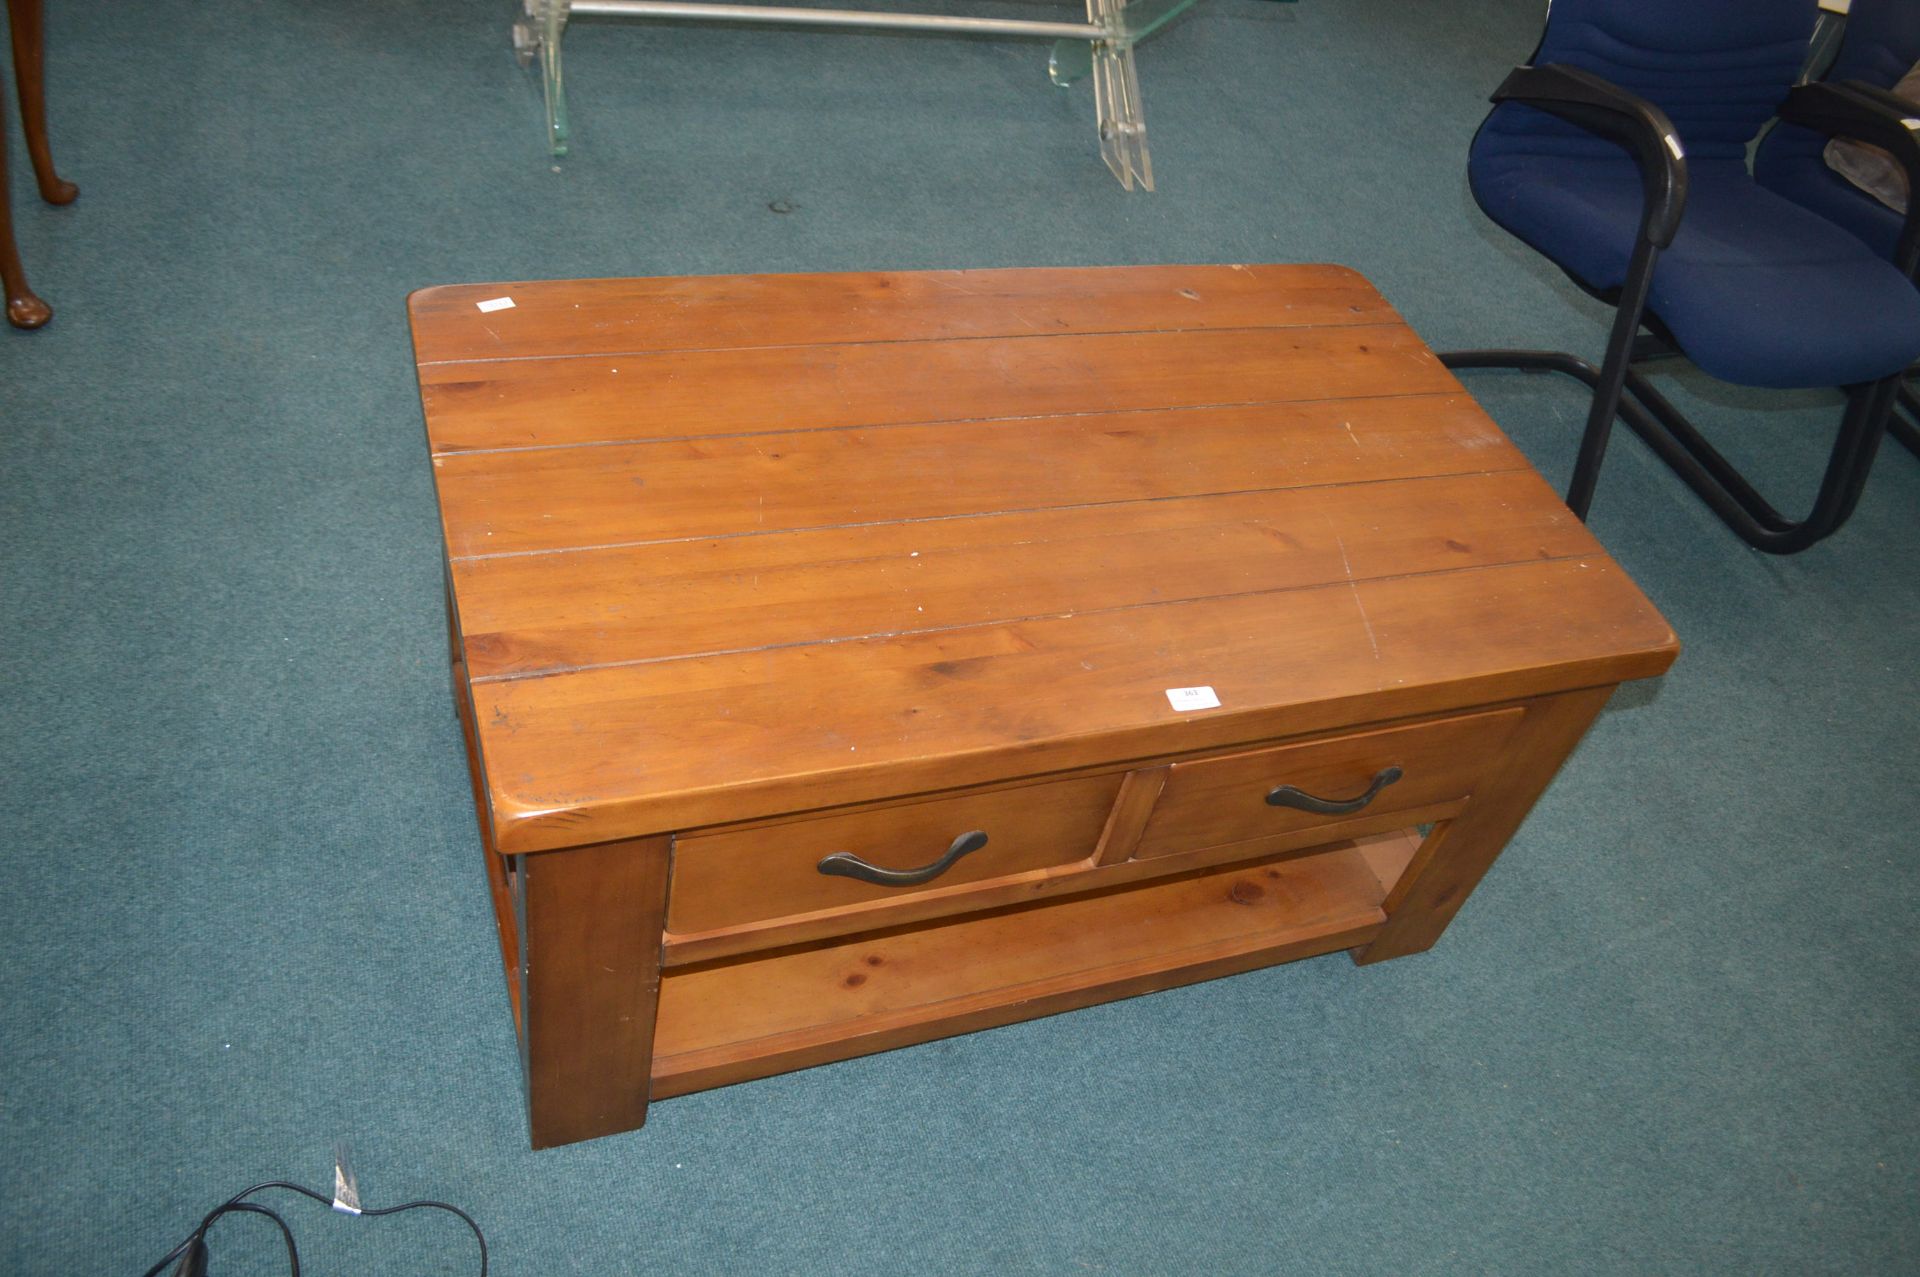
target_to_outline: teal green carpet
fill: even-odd
[[[1915,1272],[1920,1269],[1920,1041],[1914,828],[1920,821],[1920,460],[1891,448],[1846,532],[1786,562],[1746,551],[1629,437],[1608,461],[1593,525],[1688,644],[1668,679],[1620,695],[1447,938],[1432,953],[1362,971],[1338,956],[660,1104],[645,1132],[533,1155],[445,670],[434,512],[403,317],[409,289],[453,281],[636,274],[1195,261],[1337,261],[1360,268],[1436,347],[1525,343],[1599,352],[1607,313],[1481,219],[1463,187],[1463,153],[1491,85],[1535,44],[1540,1],[1208,0],[1139,57],[1160,192],[1125,196],[1095,159],[1090,94],[1047,87],[1044,46],[577,22],[568,46],[579,146],[557,173],[540,150],[538,90],[505,53],[506,2],[52,1],[48,52],[56,153],[83,196],[63,211],[36,202],[16,135],[9,141],[22,251],[57,318],[39,334],[0,333],[0,1230],[0,1274],[139,1274],[227,1192],[278,1175],[322,1185],[336,1138],[353,1142],[368,1204],[439,1196],[479,1216],[503,1274]],[[1834,396],[1748,397],[1687,374],[1663,378],[1785,503],[1802,504],[1838,413]],[[472,1273],[471,1241],[450,1219],[350,1220],[288,1201],[310,1273]],[[1552,378],[1478,374],[1471,386],[1556,484],[1570,465],[1582,396]],[[215,1275],[284,1272],[265,1220],[232,1218],[214,1231]]]

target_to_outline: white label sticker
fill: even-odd
[[[515,303],[511,297],[501,297],[482,301],[476,303],[477,309],[483,313],[487,313],[515,307]]]
[[[1677,135],[1669,133],[1664,136],[1664,142],[1677,161],[1685,158],[1681,142]]]
[[[1221,702],[1210,685],[1193,687],[1166,689],[1166,695],[1173,708],[1177,711],[1188,711],[1221,707]]]

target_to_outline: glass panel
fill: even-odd
[[[1052,47],[1048,67],[1050,80],[1057,86],[1064,88],[1091,74],[1093,55],[1093,42],[1078,40],[1059,40]]]
[[[1133,0],[1119,8],[1119,22],[1125,39],[1135,42],[1146,39],[1174,18],[1192,6],[1197,0]]]
[[[540,23],[540,57],[550,149],[555,157],[567,154],[568,123],[562,76],[561,43],[570,8],[570,0],[534,0],[539,9],[537,16]]]
[[[1089,19],[1116,32],[1123,42],[1139,42],[1157,32],[1175,17],[1189,9],[1198,0],[1132,0],[1131,4],[1089,4]],[[1054,84],[1064,87],[1090,75],[1095,49],[1091,42],[1061,40],[1053,45],[1049,61],[1049,76]]]

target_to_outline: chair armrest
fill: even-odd
[[[1858,80],[1839,82],[1841,87],[1852,93],[1885,103],[1888,107],[1904,116],[1920,115],[1920,105],[1896,94],[1887,88]]]
[[[1916,190],[1920,190],[1920,108],[1876,86],[1852,82],[1820,82],[1798,86],[1791,91],[1779,111],[1781,121],[1826,134],[1866,142],[1887,150],[1906,170]]]
[[[1539,108],[1601,136],[1626,144],[1634,153],[1641,172],[1645,194],[1641,234],[1657,248],[1668,248],[1679,228],[1687,200],[1688,174],[1683,145],[1669,118],[1657,106],[1584,69],[1562,64],[1517,67],[1491,96],[1494,103],[1513,101]]]
[[[1780,120],[1832,136],[1868,143],[1886,150],[1906,172],[1910,191],[1905,222],[1896,246],[1894,264],[1910,276],[1920,262],[1920,109],[1875,86],[1850,81],[1841,83],[1821,82],[1798,86],[1790,93],[1779,112]]]

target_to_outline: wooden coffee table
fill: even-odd
[[[1409,328],[1359,275],[1331,266],[1207,266],[506,283],[427,289],[409,306],[447,553],[455,697],[465,728],[537,1147],[639,1127],[651,1100],[1341,949],[1369,963],[1431,947],[1619,682],[1662,673],[1678,650],[1663,619]]]

